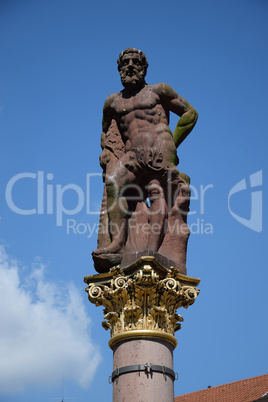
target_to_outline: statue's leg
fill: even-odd
[[[164,193],[159,181],[155,179],[150,181],[148,188],[148,192],[150,203],[149,219],[148,221],[149,225],[148,232],[148,240],[146,249],[157,251],[160,246],[163,239],[164,233],[164,224],[168,213],[166,201],[164,195]]]
[[[123,246],[125,245],[127,232],[128,204],[126,198],[123,194],[125,186],[131,183],[135,180],[135,175],[126,168],[121,160],[116,166],[112,175],[106,177],[106,184],[108,211],[107,209],[109,220],[109,229],[112,241],[106,248],[101,248],[92,252],[96,255],[103,254],[110,254],[119,253]]]
[[[158,250],[158,253],[172,261],[175,267],[179,269],[182,274],[187,274],[186,263],[187,245],[190,232],[187,222],[187,215],[189,210],[190,196],[190,189],[186,182],[180,175],[175,174],[170,176],[171,184],[170,193],[167,192],[167,196],[171,197],[172,203],[171,209],[168,214],[168,222],[165,235],[162,243]]]

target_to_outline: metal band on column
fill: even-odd
[[[165,375],[169,375],[172,379],[174,381],[178,379],[178,374],[176,373],[171,369],[167,367],[159,365],[155,365],[151,363],[148,363],[144,364],[140,364],[125,366],[117,369],[113,371],[112,375],[109,378],[109,383],[113,382],[116,378],[123,374],[129,373],[132,372],[139,372],[143,371],[147,374],[149,374],[152,372],[157,372],[162,373]]]

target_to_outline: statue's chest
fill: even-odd
[[[155,108],[158,102],[158,97],[151,91],[141,91],[141,92],[137,94],[134,96],[128,98],[124,98],[122,97],[118,99],[115,105],[115,109],[116,113],[122,116],[123,116],[137,110],[149,110]]]

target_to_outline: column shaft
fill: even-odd
[[[153,371],[149,373],[142,371],[122,374],[113,381],[113,402],[174,402],[174,383],[172,377],[169,375]],[[138,364],[144,364],[149,363],[167,367],[173,370],[173,352],[174,346],[170,343],[164,340],[158,339],[152,339],[134,339],[122,341],[115,344],[113,348],[114,359],[113,360],[113,370],[123,367]]]

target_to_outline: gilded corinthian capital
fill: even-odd
[[[187,308],[194,303],[199,291],[196,287],[199,283],[199,279],[180,274],[178,270],[173,267],[167,269],[162,266],[152,257],[143,257],[122,271],[119,266],[111,268],[109,273],[89,276],[85,277],[85,281],[88,285],[86,288],[89,300],[97,306],[101,305],[104,306],[104,320],[101,325],[107,330],[110,329],[111,337],[110,346],[117,340],[122,338],[134,336],[149,336],[165,338],[171,342],[176,346],[175,332],[180,329],[183,318],[177,313],[177,309],[181,307]]]

